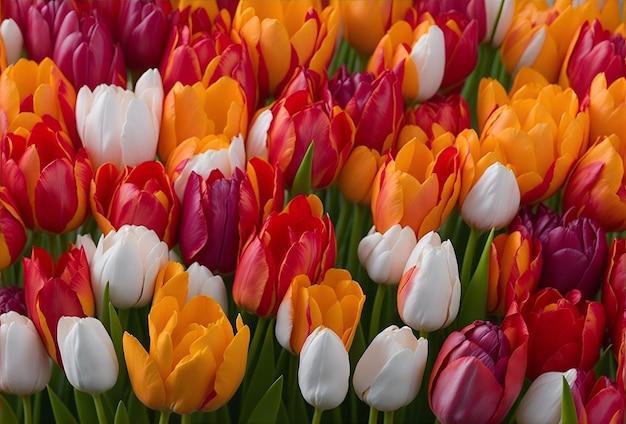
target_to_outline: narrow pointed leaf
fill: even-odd
[[[121,400],[118,404],[117,410],[116,411],[114,420],[114,424],[130,424],[130,419],[129,421],[128,413],[124,404]]]
[[[565,377],[561,380],[563,381],[563,386],[561,412],[561,422],[564,424],[578,424],[576,410],[572,393],[569,385]]]
[[[0,395],[0,423],[13,424],[19,424],[17,417],[10,404],[4,396]]]
[[[74,389],[74,397],[76,405],[79,421],[82,423],[94,423],[98,421],[97,414],[92,396],[84,392]]]
[[[57,395],[50,386],[47,386],[47,390],[55,421],[55,422],[59,423],[74,424],[79,424],[75,418],[67,407],[63,402]]]
[[[311,178],[313,154],[314,146],[314,142],[312,141],[307,150],[299,168],[296,173],[290,193],[290,198],[293,198],[300,194],[308,195],[311,190]]]
[[[282,398],[283,376],[281,375],[269,388],[257,404],[247,422],[250,424],[258,424],[276,422],[279,414]]]

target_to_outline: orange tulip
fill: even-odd
[[[624,197],[626,156],[626,140],[622,140],[615,133],[609,136],[600,138],[584,155],[578,163],[566,185],[563,194],[563,205],[564,211],[574,207],[576,214],[589,217],[606,231],[626,231],[626,201]]]
[[[276,320],[276,338],[283,347],[295,354],[299,354],[306,339],[316,328],[322,325],[331,329],[341,338],[347,351],[349,351],[358,325],[365,300],[365,296],[358,282],[354,281],[348,270],[331,268],[327,270],[322,280],[318,283],[312,282],[306,274],[297,275],[293,280],[279,307]]]
[[[378,172],[373,186],[371,204],[374,225],[379,232],[383,233],[393,225],[410,226],[419,238],[430,231],[436,231],[447,218],[456,204],[461,185],[460,174],[461,157],[457,148],[453,146],[454,138],[449,132],[449,137],[443,138],[449,142],[440,144],[433,143],[431,147],[421,140],[413,139],[403,146],[395,156],[389,155],[385,163]]]
[[[351,202],[364,206],[369,206],[371,202],[373,184],[379,169],[384,163],[386,159],[386,155],[380,153],[375,149],[361,145],[354,148],[350,153],[340,172],[338,180],[338,186],[343,196]]]
[[[187,87],[177,82],[164,99],[163,112],[157,153],[161,160],[166,162],[171,152],[185,140],[191,137],[203,137],[214,134],[222,134],[229,140],[236,136],[240,135],[245,138],[247,133],[248,121],[246,98],[239,83],[233,78],[225,76],[220,78],[208,87],[199,82]]]
[[[603,136],[608,136],[615,133],[622,140],[626,140],[626,128],[623,124],[626,120],[626,78],[622,77],[619,78],[609,85],[604,74],[600,73],[593,80],[590,87],[589,94],[588,110],[589,116],[589,139],[590,143],[594,143]]]
[[[250,0],[240,0],[233,19],[233,29],[231,36],[236,42],[247,45],[255,71],[260,92],[260,101],[268,97],[277,97],[283,87],[290,79],[296,67],[304,66],[319,74],[325,74],[333,55],[340,27],[340,12],[332,5],[322,8],[322,2],[318,0],[287,2],[279,0],[265,0],[261,2]]]

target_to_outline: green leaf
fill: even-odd
[[[601,354],[593,369],[596,376],[603,375],[608,376],[611,380],[615,380],[616,361],[615,357],[612,353],[612,345],[609,345]]]
[[[572,393],[569,385],[564,375],[562,381],[562,393],[561,416],[561,422],[564,424],[578,424],[576,410]]]
[[[247,422],[249,424],[255,424],[272,423],[277,422],[277,419],[282,401],[283,376],[281,375],[269,388],[257,404]]]
[[[54,417],[56,423],[73,424],[78,424],[77,421],[65,404],[61,400],[50,386],[47,386],[47,390]]]
[[[77,410],[78,414],[79,422],[84,423],[97,423],[98,419],[93,399],[91,395],[80,391],[74,388],[74,397]]]
[[[0,395],[0,423],[7,424],[19,424],[19,422],[16,415],[7,399],[4,396]]]
[[[247,422],[247,419],[263,393],[265,393],[274,379],[275,372],[274,335],[274,329],[275,319],[271,319],[265,330],[265,335],[262,347],[257,359],[256,365],[251,379],[244,393],[241,411],[240,422]]]
[[[146,406],[141,403],[136,396],[132,390],[129,395],[128,406],[128,414],[130,422],[138,424],[149,424],[149,419],[148,412]]]
[[[312,141],[308,148],[296,173],[290,192],[290,198],[292,199],[300,194],[308,195],[311,190],[311,183],[312,163],[314,147],[314,141]]]
[[[461,328],[477,319],[484,319],[486,315],[488,288],[488,283],[489,263],[491,251],[491,246],[494,236],[495,230],[491,229],[486,241],[476,269],[469,283],[466,287],[465,292],[461,294],[461,305],[457,321],[457,327]]]
[[[130,424],[130,419],[129,421],[128,413],[124,404],[121,400],[118,404],[117,410],[116,411],[114,420],[114,424]]]
[[[105,305],[109,305],[110,301],[109,281],[105,286],[102,305],[103,305],[102,315],[100,319],[109,334],[111,333],[110,324],[109,308]]]
[[[111,395],[117,400],[124,398],[126,396],[128,388],[130,387],[129,382],[128,375],[123,352],[123,342],[122,342],[124,330],[118,315],[114,306],[109,301],[108,306],[108,310],[110,334],[114,347],[119,366],[119,370],[117,382],[111,391]]]

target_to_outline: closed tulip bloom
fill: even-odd
[[[420,239],[408,258],[397,292],[398,312],[403,322],[418,331],[435,331],[446,327],[453,322],[457,315],[460,305],[461,287],[457,262],[453,246],[449,239],[442,243],[438,233],[430,232]]]
[[[532,295],[522,306],[522,313],[527,324],[529,335],[529,347],[527,376],[532,379],[537,378],[540,374],[550,371],[564,371],[570,368],[574,367],[587,371],[591,369],[598,359],[604,336],[606,316],[601,304],[595,301],[585,301],[578,290],[574,290],[563,296],[554,288],[545,288]]]
[[[626,277],[626,239],[622,238],[617,238],[612,241],[608,256],[608,261],[601,289],[601,301],[607,316],[607,326],[609,338],[612,344],[612,348],[617,358],[624,342],[623,338],[626,334],[626,284],[624,284]]]
[[[14,263],[20,256],[26,244],[27,238],[26,228],[22,219],[19,214],[16,204],[9,194],[6,187],[0,187],[0,270],[5,269]]]
[[[574,367],[563,372],[555,371],[546,372],[538,376],[533,381],[527,392],[524,395],[516,411],[515,418],[517,423],[524,424],[534,424],[538,423],[553,424],[557,424],[561,422],[561,412],[563,380],[564,376],[571,389],[576,380],[578,372]]]
[[[515,304],[508,312],[500,326],[487,321],[475,321],[461,330],[452,333],[446,338],[434,364],[429,383],[428,392],[430,406],[439,421],[449,423],[463,423],[470,422],[496,424],[502,421],[521,392],[529,347],[528,330]]]
[[[9,19],[3,19],[0,25],[0,34],[2,42],[2,47],[0,47],[3,57],[3,63],[0,63],[0,71],[4,69],[6,66],[14,64],[21,56],[24,42],[22,34],[18,25],[13,19],[7,18]]]
[[[404,119],[405,118],[401,132],[405,133],[414,127],[418,127],[425,132],[429,140],[435,139],[440,128],[457,136],[462,130],[470,128],[470,114],[469,107],[465,99],[461,96],[457,94],[449,94],[447,95],[437,94],[428,100],[406,110]],[[402,135],[403,138],[408,138],[408,135]]]
[[[95,248],[90,236],[82,238],[80,243],[86,245],[86,249],[89,253],[89,265],[91,272],[93,289],[99,316],[103,309],[103,298],[106,285],[108,284],[111,303],[118,308],[125,309],[145,306],[151,301],[158,272],[168,261],[168,249],[167,244],[159,239],[155,232],[145,227],[125,224],[117,230],[111,230],[105,235],[101,235]]]
[[[368,233],[359,243],[357,252],[360,262],[364,266],[370,277],[375,283],[384,284],[395,285],[399,283],[410,255],[417,242],[414,231],[409,227],[401,227],[400,224],[395,224],[383,233],[378,232],[373,226]]]
[[[308,403],[317,409],[322,410],[332,409],[340,405],[344,400],[349,388],[350,366],[348,353],[339,337],[335,332],[328,328],[321,326],[315,329],[306,339],[300,354],[298,370],[298,384],[303,397]]]
[[[193,136],[201,138],[211,134],[223,134],[228,141],[240,135],[246,139],[248,124],[247,99],[238,82],[231,77],[225,76],[207,86],[199,82],[189,86],[178,83],[166,94],[163,106],[163,113],[157,151],[159,158],[165,163],[173,149],[185,140]]]
[[[57,341],[57,326],[59,319],[63,316],[75,316],[80,317],[93,316],[95,312],[95,305],[87,257],[84,249],[73,247],[68,251],[62,253],[56,264],[47,251],[39,247],[33,247],[31,257],[23,257],[25,299],[28,315],[32,320],[51,358],[62,367],[62,363]]]
[[[624,188],[624,171],[626,148],[626,138],[623,142],[617,135],[612,134],[607,137],[601,137],[591,146],[576,165],[565,187],[563,194],[563,207],[565,211],[573,207],[575,214],[590,218],[606,231],[621,231],[626,230],[626,203],[622,195]]]
[[[350,348],[358,325],[365,300],[365,296],[358,282],[354,281],[348,270],[331,268],[327,270],[321,281],[312,283],[307,275],[299,275],[294,278],[282,301],[277,313],[275,335],[281,346],[293,353],[299,354],[306,339],[318,326],[324,326],[335,332],[341,339],[348,352]]]
[[[595,76],[591,83],[588,100],[589,126],[589,141],[595,141],[599,138],[610,138],[611,134],[617,135],[620,141],[626,139],[626,131],[623,126],[618,124],[619,120],[626,119],[626,78],[622,77],[617,79],[610,84],[607,84],[606,76],[602,73]]]
[[[4,287],[0,288],[0,314],[12,311],[17,312],[18,314],[27,316],[27,311],[25,301],[24,289],[20,286],[9,285]]]
[[[198,411],[214,411],[228,402],[240,385],[245,371],[250,333],[249,329],[238,315],[236,326],[237,334],[216,301],[207,296],[194,296],[188,303],[180,305],[175,298],[168,296],[152,306],[148,318],[150,344],[148,352],[133,335],[125,332],[123,338],[124,355],[133,390],[142,403],[153,410],[167,410],[183,415]]]
[[[472,227],[486,232],[492,228],[498,229],[507,226],[517,213],[520,203],[520,192],[514,173],[501,163],[497,162],[488,167],[475,183],[461,203],[460,212],[465,222]]]
[[[485,0],[486,28],[482,42],[487,43],[494,47],[500,47],[503,40],[509,30],[513,20],[515,12],[515,0]]]
[[[399,75],[403,75],[402,82],[402,94],[406,104],[428,100],[437,92],[443,79],[446,62],[446,53],[444,33],[435,23],[429,14],[417,25],[413,28],[407,21],[398,21],[390,28],[380,41],[370,59],[366,69],[376,75],[382,73],[384,69],[392,69]]]
[[[624,419],[624,410],[626,403],[624,394],[619,392],[618,385],[603,374],[596,380],[593,372],[588,372],[585,381],[585,394],[584,417],[589,423],[605,423],[609,424],[616,423],[623,423]],[[581,418],[580,422],[584,422]]]
[[[83,145],[88,150],[92,164],[96,168],[107,162],[111,162],[119,168],[126,166],[137,166],[143,162],[155,159],[161,121],[163,98],[163,90],[160,75],[156,69],[150,69],[141,75],[135,85],[134,92],[117,86],[104,84],[98,85],[93,91],[86,85],[79,89],[76,102],[76,117],[78,132]]]
[[[65,316],[61,318],[58,323],[57,336],[65,373],[71,385],[78,390],[89,394],[96,395],[106,392],[114,386],[118,377],[119,366],[112,340],[101,321],[95,318],[89,317],[82,318]]]
[[[0,314],[0,392],[20,396],[31,395],[44,389],[50,380],[51,374],[51,361],[38,333],[32,321],[26,316],[14,311]]]
[[[420,388],[428,354],[428,340],[421,337],[417,339],[410,328],[405,326],[400,328],[393,324],[380,332],[372,341],[359,360],[354,371],[353,382],[354,389],[359,399],[376,409],[380,411],[394,411],[410,403],[416,396]]]

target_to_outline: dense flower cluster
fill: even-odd
[[[626,17],[618,0],[296,0],[0,0],[0,422],[167,422],[171,414],[181,415],[180,422],[320,422],[323,410],[334,421],[377,423],[379,410],[386,424],[395,421],[457,423],[623,423],[625,415],[626,283]]]

